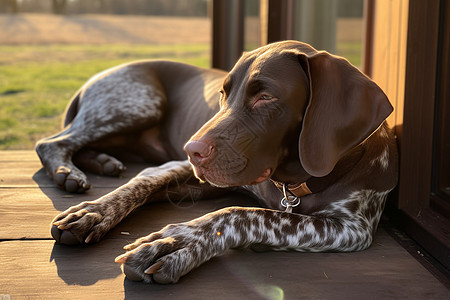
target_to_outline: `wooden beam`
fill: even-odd
[[[243,52],[244,44],[244,4],[243,0],[213,0],[212,17],[213,15],[212,46],[212,67],[229,71],[234,65]]]
[[[270,43],[283,40],[293,39],[294,35],[293,23],[294,11],[294,0],[268,0],[268,18],[267,39],[267,43]]]

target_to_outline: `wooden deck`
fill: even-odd
[[[380,227],[372,247],[366,251],[355,253],[310,253],[276,252],[257,253],[241,250],[230,250],[224,256],[213,259],[183,278],[175,285],[146,284],[125,279],[114,259],[123,252],[122,247],[139,236],[158,230],[166,224],[188,220],[213,210],[230,205],[253,205],[251,200],[239,195],[199,202],[178,207],[168,203],[160,203],[143,207],[135,212],[110,233],[104,241],[90,246],[69,247],[55,244],[50,235],[50,222],[57,213],[81,201],[94,199],[110,191],[137,173],[144,166],[128,165],[128,172],[121,178],[102,178],[91,174],[90,179],[94,187],[84,195],[71,195],[56,188],[41,168],[39,160],[33,151],[0,151],[0,299],[130,299],[289,299],[450,299],[449,283],[435,278],[423,265],[414,258],[388,233],[386,222]]]

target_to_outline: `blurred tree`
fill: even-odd
[[[6,0],[4,1],[0,1],[0,12],[3,13],[14,13],[14,14],[19,12],[19,8],[17,0]]]
[[[204,17],[207,16],[207,4],[209,0],[19,0],[0,0],[0,13],[23,12],[51,13],[60,14],[79,14],[88,13],[111,14],[157,15],[164,16],[200,16]]]
[[[55,14],[66,14],[67,10],[67,0],[52,0],[52,12]]]
[[[363,15],[364,4],[365,0],[338,0],[337,3],[337,14],[338,18],[361,18]]]

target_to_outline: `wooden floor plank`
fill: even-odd
[[[39,159],[35,151],[27,150],[18,150],[12,151],[4,150],[0,150],[0,162],[10,162],[14,161],[18,162],[27,161],[39,162]]]
[[[146,299],[150,298],[165,299],[386,299],[449,299],[450,291],[410,255],[381,227],[371,248],[365,251],[354,253],[311,253],[277,252],[256,253],[246,250],[230,250],[225,255],[213,259],[187,275],[176,285],[150,285],[125,280],[114,258],[123,252],[122,247],[137,238],[160,229],[167,224],[185,221],[226,206],[235,205],[252,206],[254,201],[245,196],[232,194],[226,197],[193,203],[174,204],[169,202],[147,205],[134,212],[107,235],[105,240],[95,245],[70,247],[55,244],[50,238],[49,223],[55,214],[80,201],[95,199],[111,190],[121,182],[125,182],[139,170],[139,166],[133,166],[124,178],[98,178],[90,174],[90,179],[97,185],[85,195],[70,195],[56,188],[41,169],[38,159],[32,152],[0,151],[0,176],[4,181],[0,188],[0,295],[10,295],[12,299],[40,298],[47,299]]]
[[[34,151],[0,151],[0,197],[1,201],[0,212],[0,218],[3,224],[0,228],[0,239],[23,239],[50,238],[49,230],[51,220],[60,212],[83,201],[94,200],[108,193],[128,181],[144,168],[150,165],[127,164],[127,170],[119,177],[106,177],[88,174],[88,178],[92,186],[90,190],[83,194],[74,194],[68,193],[58,188],[47,175]]]
[[[309,253],[277,252],[255,253],[243,250],[230,250],[224,256],[213,259],[183,278],[175,285],[149,285],[124,279],[118,265],[113,262],[115,256],[123,252],[121,247],[127,243],[127,239],[108,239],[96,245],[81,247],[69,247],[57,245],[50,241],[10,241],[0,243],[0,257],[2,272],[0,272],[0,294],[9,294],[14,299],[33,297],[67,299],[99,298],[118,299],[126,298],[137,299],[152,297],[156,299],[254,299],[386,299],[447,299],[450,292],[401,248],[394,244],[391,238],[381,229],[373,246],[368,251],[353,253]]]
[[[0,159],[0,188],[27,187],[38,187],[42,188],[47,187],[54,188],[55,185],[45,171],[36,155],[34,155],[32,151],[27,151],[28,155],[25,153],[21,153],[16,158],[10,154],[4,156],[11,159],[8,161]],[[89,181],[93,187],[116,187],[125,183],[150,164],[126,163],[127,170],[118,177],[110,177],[98,176],[94,174],[87,173]],[[0,157],[6,153],[9,151],[0,151]]]
[[[40,238],[49,238],[49,226],[52,219],[60,212],[85,200],[93,200],[102,194],[109,192],[112,189],[97,189],[95,193],[92,192],[84,195],[71,195],[55,188],[43,188],[43,189],[28,187],[22,188],[0,188],[0,197],[1,201],[0,210],[0,217],[2,225],[0,228],[0,239]]]

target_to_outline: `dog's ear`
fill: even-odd
[[[299,139],[299,153],[301,162],[305,170],[314,177],[321,177],[327,175],[332,171],[336,164],[348,150],[359,144],[372,134],[383,122],[393,110],[392,106],[384,93],[375,83],[344,59],[325,52],[317,52],[310,55],[298,54],[300,63],[309,79],[310,91],[310,97],[303,120],[303,127]]]

